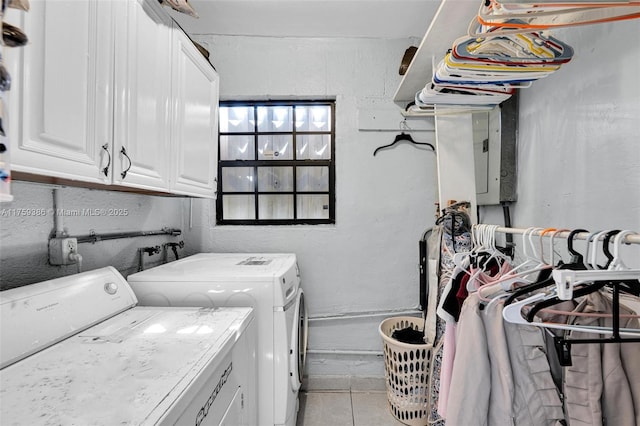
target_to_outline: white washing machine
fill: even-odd
[[[257,423],[256,394],[255,322],[251,308],[167,308],[135,307],[137,301],[126,281],[115,269],[109,267],[0,292],[0,355],[0,424],[6,425],[206,425],[253,426]]]
[[[201,253],[128,276],[128,281],[142,305],[155,306],[197,306],[208,307],[231,306],[250,306],[254,308],[258,329],[257,355],[258,359],[258,426],[286,425],[291,426],[296,424],[298,405],[298,393],[302,380],[307,341],[307,316],[295,254],[249,254],[227,253]]]

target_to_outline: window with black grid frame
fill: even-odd
[[[335,101],[296,101],[282,102],[224,101],[220,103],[219,122],[219,146],[217,224],[260,225],[291,224],[335,224]]]

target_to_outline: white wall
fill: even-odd
[[[517,188],[518,198],[512,209],[513,226],[524,228],[531,226],[565,228],[583,228],[592,231],[611,229],[630,229],[640,233],[640,78],[640,47],[638,40],[640,20],[556,30],[553,35],[575,48],[574,59],[548,78],[535,82],[531,88],[520,91]],[[640,246],[626,248],[624,259],[629,266],[640,267]],[[501,212],[493,211],[486,215],[485,223],[502,223]]]
[[[378,104],[383,109],[387,108],[400,79],[397,71],[404,51],[410,44],[410,40],[350,39],[306,39],[214,36],[199,38],[210,50],[221,80],[221,99],[302,99],[323,97],[336,98],[336,226],[306,226],[266,227],[222,226],[212,227],[207,249],[218,252],[295,252],[298,257],[311,316],[343,313],[414,308],[418,305],[418,241],[424,229],[432,224],[436,189],[435,155],[405,143],[372,156],[374,148],[392,142],[400,127],[399,118],[387,132],[359,131],[358,112]],[[312,322],[309,345],[311,349],[371,350],[382,351],[377,329],[381,316],[367,319]],[[308,375],[335,374],[381,376],[384,371],[381,357],[344,355],[310,355],[307,370]],[[433,132],[413,133],[415,140],[433,142]]]
[[[117,232],[152,231],[167,227],[182,229],[183,235],[175,237],[165,236],[154,236],[112,240],[95,243],[79,244],[79,252],[83,258],[83,271],[110,265],[115,267],[125,276],[138,270],[138,247],[161,245],[166,242],[185,241],[185,250],[179,250],[179,256],[200,251],[199,236],[190,238],[188,216],[188,200],[181,198],[162,197],[68,187],[62,187],[14,181],[12,187],[14,202],[0,204],[0,288],[5,289],[76,273],[77,265],[51,266],[48,262],[48,240],[54,229],[54,210],[53,191],[58,191],[58,208],[69,212],[67,216],[58,216],[70,236],[86,235],[93,231],[98,234]],[[107,214],[98,216],[69,216],[83,209],[107,209]],[[145,268],[161,263],[163,255],[145,256]],[[126,210],[126,216],[108,216],[108,209]],[[46,215],[34,216],[27,213],[45,209]],[[174,259],[171,251],[169,259]]]

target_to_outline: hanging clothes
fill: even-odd
[[[605,425],[628,426],[640,426],[640,343],[600,344],[572,345],[572,365],[566,368],[564,382],[567,415],[571,426],[601,426]],[[572,312],[597,313],[612,313],[612,301],[600,290],[584,297]],[[594,325],[612,327],[612,318],[573,317],[572,325]],[[631,318],[624,322],[620,327],[631,328],[640,328],[639,319]],[[573,339],[594,337],[592,334],[576,331],[572,331],[567,334]],[[634,314],[622,304],[620,308],[621,314]]]
[[[447,409],[447,426],[495,426],[510,425],[553,426],[562,425],[564,420],[561,399],[552,377],[546,354],[543,331],[533,326],[506,325],[502,318],[503,301],[484,306],[477,293],[473,293],[465,301],[457,328],[455,358]]]
[[[441,299],[444,288],[447,284],[455,267],[453,257],[455,253],[468,251],[472,248],[471,233],[471,222],[466,211],[455,208],[447,208],[437,223],[442,225],[442,235],[440,243],[440,254],[437,302]],[[436,332],[434,349],[431,364],[432,371],[430,382],[429,425],[444,426],[446,421],[438,414],[439,399],[441,387],[440,383],[443,361],[443,347],[446,330],[446,322],[437,316],[436,321]]]
[[[459,253],[455,259],[455,266],[440,294],[437,319],[446,323],[443,341],[438,410],[448,426],[640,426],[640,336],[640,317],[636,314],[640,309],[640,271],[626,268],[617,253],[622,233],[616,238],[614,254],[608,253],[608,239],[603,240],[603,251],[610,261],[604,266],[599,266],[596,253],[591,251],[589,266],[575,259],[568,263],[561,262],[555,268],[544,260],[541,238],[539,252],[532,238],[534,232],[547,233],[530,228],[523,233],[524,262],[512,265],[501,257],[495,245],[495,226],[475,225],[472,231],[476,246],[467,253]],[[487,265],[492,258],[503,261],[499,267]],[[592,236],[611,235],[618,231],[603,231]],[[550,251],[554,252],[552,237]],[[618,311],[616,322],[612,316]]]

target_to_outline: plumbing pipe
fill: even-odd
[[[94,243],[101,241],[116,239],[139,237],[162,235],[179,236],[183,232],[179,229],[167,228],[163,228],[162,230],[148,231],[120,232],[114,233],[98,234],[92,233],[88,235],[72,237],[77,239],[78,243]]]
[[[365,350],[331,350],[311,349],[307,349],[306,353],[309,354],[339,355],[369,356],[383,356],[383,351]]]
[[[310,316],[308,321],[328,321],[348,319],[367,318],[398,315],[402,316],[409,315],[409,316],[422,314],[422,312],[416,307],[403,310],[360,312],[354,312],[335,315],[326,315]]]
[[[58,211],[62,210],[62,203],[60,199],[60,195],[58,189],[52,189],[53,204],[52,208],[53,212],[53,217],[54,233],[53,237],[62,237],[65,233],[64,228],[63,217],[57,214]]]

